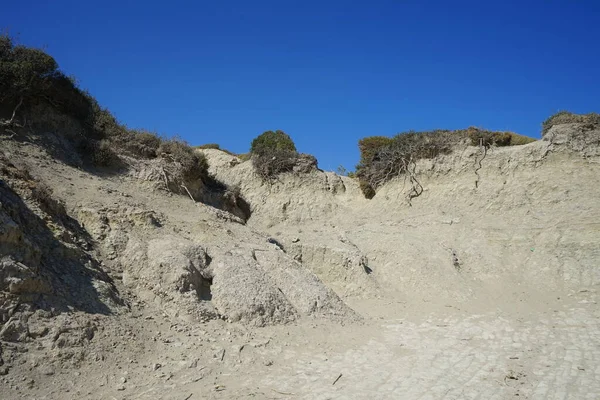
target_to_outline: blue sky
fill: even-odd
[[[23,44],[45,48],[66,72],[76,76],[81,84],[128,126],[146,128],[167,135],[178,134],[192,144],[217,143],[233,152],[247,152],[252,139],[265,130],[282,129],[292,136],[300,151],[316,155],[321,168],[331,170],[340,165],[352,170],[358,159],[357,140],[368,135],[391,135],[405,130],[450,129],[478,126],[498,130],[511,130],[538,138],[542,120],[562,108],[581,113],[600,111],[600,0],[496,1],[326,1],[144,1],[7,1],[0,12],[0,27],[5,28]]]

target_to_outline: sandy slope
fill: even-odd
[[[597,142],[586,143],[575,126],[556,126],[546,140],[517,148],[493,149],[484,155],[473,147],[438,160],[419,164],[418,176],[425,192],[409,204],[407,184],[401,180],[388,183],[371,202],[362,197],[355,180],[320,171],[301,176],[285,176],[271,186],[254,177],[250,163],[240,163],[221,151],[205,150],[216,177],[232,186],[237,185],[254,210],[246,226],[232,221],[213,209],[156,189],[155,182],[140,181],[135,174],[104,176],[90,174],[55,161],[36,146],[2,141],[6,153],[29,167],[35,177],[48,184],[99,245],[96,254],[126,303],[116,314],[91,315],[77,310],[67,315],[71,322],[94,320],[94,338],[77,344],[76,360],[50,339],[3,344],[4,354],[16,354],[7,375],[0,377],[0,398],[196,399],[205,398],[348,398],[499,399],[510,398],[599,398],[600,372],[598,286],[600,282],[600,161]],[[293,324],[261,326],[267,317],[232,323],[210,317],[215,309],[233,315],[237,293],[226,293],[204,303],[167,290],[160,296],[152,282],[176,282],[186,271],[165,277],[160,266],[134,273],[139,265],[149,265],[167,253],[171,245],[147,259],[130,257],[123,263],[122,254],[135,254],[132,242],[147,243],[172,236],[200,244],[213,259],[215,288],[221,278],[242,292],[259,284],[253,268],[259,268],[265,286],[243,302],[264,301],[280,308],[271,318],[293,318]],[[298,265],[311,271],[359,315],[359,319],[308,275]],[[158,264],[171,263],[167,271],[180,271],[180,254]],[[271,237],[282,245],[284,253],[266,240]],[[313,309],[311,299],[319,299],[318,309]],[[238,275],[249,279],[235,284]],[[218,299],[233,299],[231,303],[219,303]]]

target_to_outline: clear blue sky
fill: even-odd
[[[511,130],[538,138],[542,121],[560,108],[582,113],[600,110],[600,0],[491,1],[411,1],[282,1],[147,1],[107,0],[99,2],[50,0],[4,1],[0,13],[0,27],[6,28],[25,45],[42,46],[57,59],[62,70],[77,77],[81,84],[128,126],[148,128],[163,134],[178,134],[194,145],[215,142],[234,152],[246,152],[252,139],[265,130],[282,129],[292,136],[299,150],[316,155],[322,169],[334,169],[341,164],[351,170],[358,161],[357,140],[369,135],[390,135],[411,129],[462,128],[473,125],[498,130]]]

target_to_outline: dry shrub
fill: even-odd
[[[409,173],[412,181],[417,182],[414,176],[415,162],[420,159],[432,159],[440,155],[450,153],[455,147],[463,145],[506,146],[519,145],[529,143],[536,140],[510,132],[497,132],[471,127],[463,130],[438,130],[422,132],[411,131],[399,134],[391,138],[382,136],[367,137],[359,141],[359,147],[361,154],[360,162],[356,169],[356,175],[360,181],[360,186],[366,198],[373,198],[376,189],[391,179],[405,173]]]
[[[23,166],[18,166],[14,164],[0,151],[0,173],[2,177],[11,178],[27,182],[34,181],[34,179],[27,168]]]
[[[248,161],[252,158],[252,154],[250,153],[241,153],[243,154],[238,154],[237,157],[243,162]]]
[[[200,149],[210,149],[219,150],[229,155],[238,157],[238,155],[226,149],[222,149],[219,144],[214,143],[210,143],[208,144],[200,145],[195,147],[195,148]]]
[[[515,132],[503,131],[491,131],[474,127],[470,127],[465,131],[474,146],[481,145],[488,147],[493,146],[507,146],[524,145],[536,141],[536,139],[514,133]]]
[[[125,153],[136,158],[141,158],[152,159],[157,157],[157,152],[162,142],[160,137],[155,133],[144,130],[126,130],[120,137],[111,139],[118,145],[119,149]]]
[[[364,195],[366,199],[372,199],[376,194],[376,192],[374,188],[367,182],[363,180],[359,180],[359,186]]]
[[[36,182],[34,186],[31,189],[31,195],[33,200],[39,205],[40,209],[50,216],[60,220],[64,219],[67,214],[64,203],[54,198],[53,195],[52,189],[44,183]]]
[[[120,160],[118,156],[113,149],[110,143],[106,140],[102,140],[97,142],[96,142],[91,145],[91,154],[94,165],[108,168],[115,167],[120,165]]]
[[[197,146],[198,149],[213,149],[220,150],[220,145],[215,143],[208,143],[210,144],[206,144]]]
[[[294,151],[273,149],[271,150],[263,150],[257,153],[253,153],[251,158],[255,172],[265,181],[271,180],[281,173],[289,172],[293,172],[299,157],[298,153]]]
[[[597,125],[600,124],[600,114],[596,113],[580,114],[575,114],[568,111],[560,111],[555,114],[551,116],[542,123],[542,137],[549,131],[551,127],[555,125],[575,123],[581,123],[593,125]]]
[[[361,162],[357,167],[357,175],[361,182],[360,186],[367,198],[372,198],[376,189],[391,179],[413,169],[417,160],[422,159],[430,159],[442,154],[447,154],[457,145],[465,140],[465,134],[461,132],[457,133],[450,131],[437,130],[429,132],[416,132],[412,131],[397,135],[392,138],[375,137],[371,140],[367,138],[361,141],[361,149],[367,148],[366,152],[361,154]],[[366,147],[365,143],[370,143]]]
[[[204,155],[197,152],[185,142],[183,140],[176,138],[172,138],[161,143],[158,149],[158,153],[161,157],[169,159],[180,164],[182,169],[182,175],[186,181],[191,181],[207,179],[208,175],[208,163]]]

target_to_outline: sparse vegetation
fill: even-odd
[[[208,177],[206,158],[195,151],[186,143],[178,139],[163,140],[155,133],[143,130],[129,129],[115,118],[110,111],[103,107],[88,93],[79,88],[74,78],[67,76],[59,70],[57,62],[42,50],[16,45],[9,35],[0,35],[0,127],[9,133],[13,134],[20,129],[27,129],[33,133],[51,132],[62,136],[80,152],[82,157],[96,166],[114,167],[119,165],[118,153],[140,159],[152,159],[158,157],[165,157],[182,165],[184,178],[192,180]]]
[[[411,196],[419,195],[422,190],[414,174],[417,159],[431,159],[443,154],[448,154],[459,144],[483,145],[487,147],[494,146],[506,146],[526,144],[536,140],[510,132],[495,132],[473,127],[461,130],[438,130],[422,132],[411,131],[399,134],[391,138],[382,136],[376,136],[364,138],[359,141],[359,146],[361,157],[356,169],[356,175],[360,181],[360,187],[367,198],[374,197],[376,189],[394,177],[407,173],[413,185]]]
[[[200,145],[195,148],[202,149],[213,149],[220,150],[220,145],[215,143],[210,143],[208,144]]]
[[[32,198],[39,206],[42,211],[51,216],[60,220],[62,220],[67,214],[65,204],[53,197],[53,192],[51,188],[44,183],[38,182],[34,182],[31,191]]]
[[[360,181],[360,187],[367,198],[374,197],[376,189],[389,180],[406,172],[413,174],[416,160],[433,158],[441,154],[449,153],[455,145],[465,140],[465,133],[457,133],[450,131],[437,130],[429,132],[416,132],[412,131],[399,134],[392,138],[382,137],[380,136],[362,139],[358,144],[361,151],[361,159],[356,171]]]
[[[111,144],[105,139],[89,144],[94,147],[88,151],[92,155],[94,164],[100,167],[105,167],[109,168],[117,166],[119,163],[119,159],[117,155],[113,150]]]
[[[221,148],[219,144],[213,143],[208,143],[210,144],[198,145],[200,146],[195,146],[196,149],[201,149],[199,150],[206,149],[212,149],[219,150],[228,154],[232,156],[238,156],[238,155],[228,150]]]
[[[192,181],[191,180],[205,179],[208,175],[208,163],[204,155],[197,152],[184,141],[177,138],[162,141],[158,149],[158,153],[163,157],[169,158],[173,161],[181,164],[184,179]]]
[[[580,114],[575,114],[568,111],[560,111],[546,119],[542,124],[542,137],[549,131],[552,126],[556,125],[574,123],[581,123],[585,124],[596,125],[600,124],[600,114],[596,113]]]
[[[503,131],[491,131],[474,127],[470,127],[466,129],[466,133],[474,146],[481,145],[488,147],[493,146],[507,146],[524,145],[536,141],[536,139],[514,133],[515,132]],[[463,131],[456,131],[457,133],[461,133]]]
[[[242,162],[249,161],[251,159],[252,155],[251,153],[241,153],[243,154],[238,154],[237,156]]]
[[[67,76],[58,69],[58,65],[53,57],[40,50],[19,45],[15,45],[11,37],[3,33],[0,37],[0,90],[1,96],[0,125],[4,127],[24,127],[27,123],[27,116],[31,113],[35,106],[42,103],[52,106],[56,111],[70,116],[80,121],[88,120],[91,116],[92,111],[89,97],[83,91],[78,88],[74,79]],[[40,121],[44,121],[44,114],[28,116]]]

